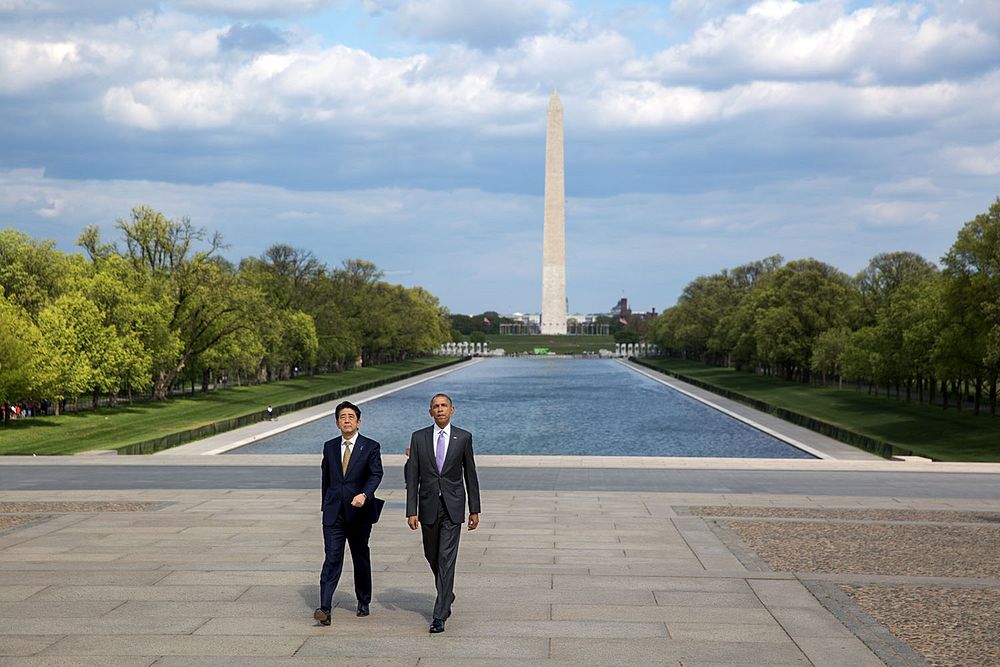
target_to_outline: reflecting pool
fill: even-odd
[[[362,404],[362,433],[381,442],[383,454],[402,454],[412,431],[432,423],[427,410],[432,394],[443,391],[453,398],[456,410],[452,423],[473,432],[475,451],[481,454],[532,455],[665,456],[768,458],[814,458],[806,453],[646,377],[613,360],[552,358],[501,358],[489,359],[378,399]],[[333,415],[229,452],[233,454],[301,454],[322,452],[322,442],[339,434]]]

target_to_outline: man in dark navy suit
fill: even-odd
[[[412,433],[406,470],[407,512],[408,525],[413,531],[421,526],[424,554],[434,575],[437,592],[430,630],[431,634],[443,632],[455,598],[453,591],[460,536],[465,516],[466,491],[468,495],[468,530],[475,530],[479,524],[480,492],[475,464],[471,433],[450,423],[455,410],[451,398],[440,393],[432,397],[429,412],[435,424]]]
[[[354,568],[355,592],[357,599],[357,617],[368,616],[372,593],[371,562],[368,542],[373,525],[378,519],[382,501],[373,496],[383,476],[379,443],[359,433],[361,411],[357,406],[345,401],[336,407],[336,421],[342,435],[324,443],[322,466],[322,516],[325,557],[320,579],[320,606],[314,611],[314,618],[322,625],[331,625],[332,599],[343,570],[345,543],[349,544]]]

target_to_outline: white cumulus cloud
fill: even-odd
[[[786,80],[831,78],[865,82],[890,82],[934,79],[971,66],[981,70],[993,66],[1000,57],[1000,39],[973,22],[956,16],[927,16],[918,6],[905,3],[880,4],[853,9],[843,0],[819,0],[815,2],[797,2],[793,0],[764,0],[741,13],[708,22],[695,31],[690,40],[661,52],[649,63],[647,74],[668,80],[699,81],[710,83],[745,78]]]

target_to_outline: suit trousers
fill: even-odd
[[[432,618],[444,620],[449,618],[454,597],[454,579],[462,524],[452,522],[442,500],[435,524],[421,523],[424,554],[435,577],[437,595]]]
[[[333,525],[323,527],[325,558],[320,579],[320,607],[328,610],[332,609],[332,599],[342,573],[345,551],[345,542],[349,545],[353,564],[356,597],[359,603],[370,604],[372,596],[372,584],[369,542],[372,524],[364,520],[348,523],[342,512]]]

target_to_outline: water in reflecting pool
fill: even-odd
[[[381,442],[383,454],[402,454],[412,430],[432,424],[427,410],[431,396],[438,391],[449,394],[455,402],[454,424],[473,432],[477,454],[536,455],[665,456],[776,458],[814,458],[810,455],[643,376],[614,361],[555,358],[490,359],[361,405],[362,413],[361,432]],[[230,452],[234,454],[290,454],[321,453],[323,441],[340,434],[330,416]]]

